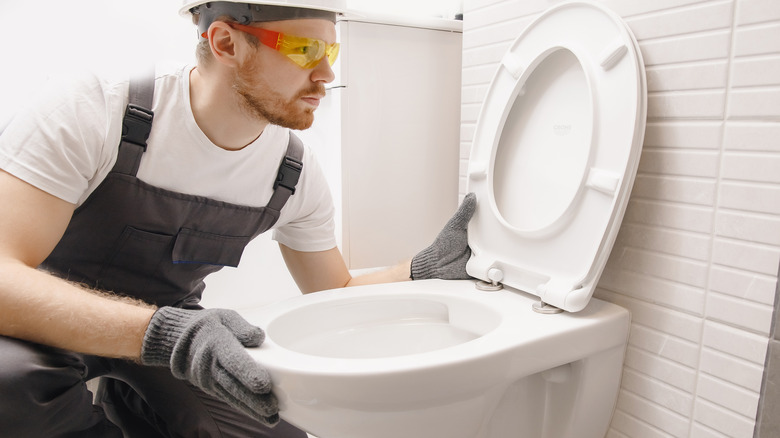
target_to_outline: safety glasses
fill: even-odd
[[[262,28],[234,23],[228,23],[231,27],[238,30],[255,36],[262,44],[283,54],[301,67],[307,69],[314,68],[322,59],[326,56],[331,67],[337,58],[340,46],[339,43],[326,44],[323,40],[288,35]]]

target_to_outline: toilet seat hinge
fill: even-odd
[[[536,312],[542,314],[556,314],[561,313],[564,311],[559,308],[546,303],[540,299],[540,301],[536,303],[532,304],[532,309]]]
[[[487,276],[490,282],[485,281],[481,281],[476,284],[476,289],[483,291],[496,291],[501,290],[504,286],[499,282],[504,279],[504,274],[502,270],[494,266],[489,269],[487,273]]]
[[[488,281],[479,280],[475,285],[476,289],[482,291],[486,291],[490,292],[497,291],[503,289],[503,285],[496,281],[486,282]]]

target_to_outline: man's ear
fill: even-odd
[[[237,32],[225,22],[221,21],[214,21],[209,27],[207,31],[208,40],[213,55],[215,59],[224,64],[234,67],[239,65],[239,63],[236,37],[238,37]]]

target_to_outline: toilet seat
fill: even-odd
[[[469,243],[473,254],[467,266],[469,275],[486,281],[499,282],[538,296],[546,303],[568,311],[580,311],[588,304],[610,252],[626,207],[638,164],[644,132],[646,113],[646,90],[643,62],[635,39],[620,17],[599,5],[577,2],[559,5],[547,11],[530,24],[508,49],[490,85],[477,123],[468,170],[468,191],[477,194],[477,207],[469,228]]]

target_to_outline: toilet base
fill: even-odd
[[[507,388],[486,426],[475,438],[603,438],[607,432],[616,403],[623,363],[624,347],[615,347],[594,356],[520,379]]]

